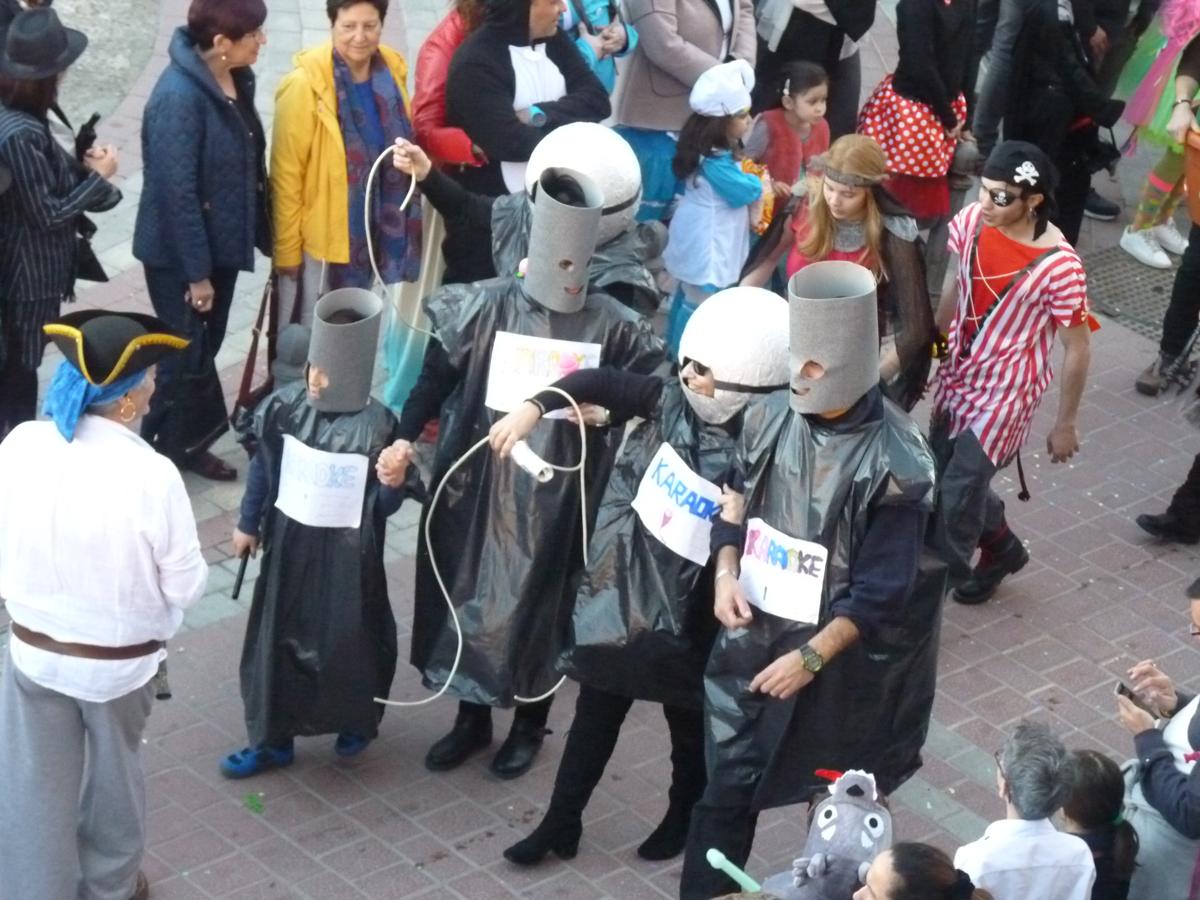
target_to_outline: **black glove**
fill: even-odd
[[[1094,115],[1093,119],[1098,126],[1106,128],[1111,128],[1116,124],[1124,110],[1126,101],[1114,99],[1108,99]]]

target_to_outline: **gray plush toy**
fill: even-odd
[[[763,883],[763,890],[784,900],[849,900],[854,891],[864,883],[866,873],[875,857],[892,845],[892,825],[890,812],[879,802],[874,775],[858,770],[850,770],[841,775],[833,784],[830,796],[816,806],[802,855],[794,860],[792,871],[774,875]]]

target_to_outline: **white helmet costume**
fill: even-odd
[[[680,341],[679,360],[681,374],[689,360],[711,369],[715,383],[714,397],[706,397],[684,386],[684,395],[698,416],[710,424],[725,423],[743,409],[753,396],[786,388],[789,378],[788,324],[788,303],[776,294],[758,287],[734,287],[719,292],[705,300],[687,322]]]
[[[577,122],[556,128],[536,145],[529,159],[525,174],[526,194],[531,196],[542,172],[547,169],[567,168],[588,176],[600,189],[604,198],[604,207],[596,243],[602,246],[633,227],[640,202],[642,187],[640,166],[632,147],[612,129],[595,123]]]

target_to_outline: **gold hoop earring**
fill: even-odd
[[[123,401],[119,414],[120,421],[125,424],[130,424],[137,418],[137,409],[136,405],[127,395],[123,400],[128,402],[128,407]]]

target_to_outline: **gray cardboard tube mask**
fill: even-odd
[[[326,294],[315,306],[308,360],[310,365],[320,368],[328,377],[329,383],[315,400],[310,394],[307,401],[314,408],[323,412],[340,413],[358,412],[364,408],[369,400],[383,308],[382,300],[375,293],[359,288],[341,288]],[[342,318],[353,318],[353,321],[337,322]]]
[[[790,325],[790,404],[795,411],[806,414],[819,414],[850,407],[879,382],[879,336],[875,277],[868,269],[849,261],[821,261],[803,268],[790,279],[788,286]]]
[[[594,251],[603,209],[603,194],[593,180],[584,174],[565,168],[547,168],[540,176],[532,199],[533,209],[528,256],[523,286],[526,294],[546,309],[561,313],[579,312],[586,302],[589,262]],[[576,206],[561,202],[550,192],[555,181],[565,177],[573,179],[582,188],[585,206]]]

